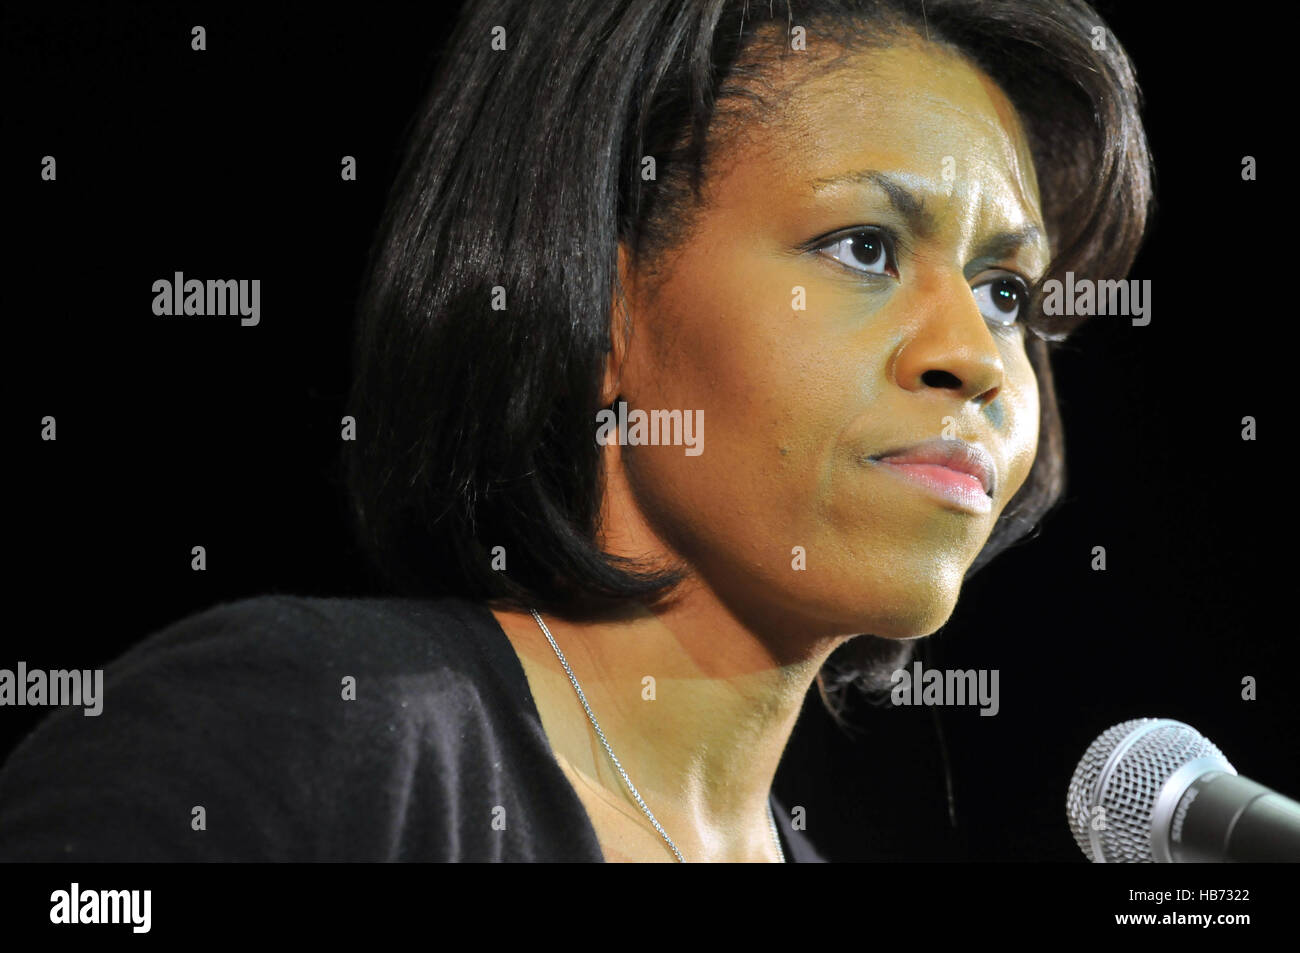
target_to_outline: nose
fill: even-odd
[[[916,306],[905,308],[912,316],[908,332],[891,357],[890,372],[896,384],[906,390],[919,393],[931,389],[948,391],[963,402],[972,401],[981,409],[997,396],[1005,372],[997,343],[964,278],[951,276],[913,284]]]

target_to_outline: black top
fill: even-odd
[[[80,706],[56,709],[18,746],[0,771],[0,861],[603,861],[597,837],[582,803],[555,759],[519,659],[496,619],[485,606],[460,600],[358,599],[269,595],[224,603],[180,620],[137,645],[104,669],[103,712],[87,717]],[[823,861],[774,798],[773,807],[788,861]]]

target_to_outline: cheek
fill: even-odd
[[[999,439],[1003,441],[1007,470],[1007,493],[1001,494],[1003,506],[1023,484],[1031,469],[1036,455],[1040,421],[1040,402],[1037,378],[1027,355],[1021,347],[1004,357],[1006,380],[1001,394],[985,411]]]
[[[810,425],[806,409],[815,404],[823,383],[825,355],[814,345],[816,338],[805,326],[807,312],[793,309],[791,288],[800,282],[787,266],[774,265],[770,257],[741,246],[724,256],[711,244],[681,257],[673,277],[654,300],[641,303],[637,310],[641,327],[635,331],[623,377],[625,395],[643,406],[700,408],[711,430],[701,461],[765,455],[765,446],[774,450]]]
[[[800,282],[779,267],[720,264],[714,259],[707,281],[684,271],[665,288],[634,334],[620,389],[634,407],[703,411],[702,454],[688,457],[679,447],[647,446],[625,448],[624,458],[629,478],[640,499],[659,519],[681,524],[689,520],[699,532],[707,523],[720,533],[752,538],[755,547],[759,532],[789,534],[773,524],[805,518],[810,511],[808,496],[818,485],[817,463],[843,423],[844,413],[835,407],[852,398],[842,374],[843,356],[819,342],[810,312],[793,309],[791,288]]]

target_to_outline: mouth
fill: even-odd
[[[866,457],[870,462],[879,465],[880,469],[907,480],[911,484],[971,512],[988,513],[992,508],[992,500],[996,487],[996,466],[990,454],[980,446],[960,440],[939,438],[904,448]]]

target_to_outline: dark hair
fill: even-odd
[[[648,266],[688,232],[712,154],[774,105],[761,91],[767,58],[789,54],[789,27],[804,26],[811,48],[828,36],[848,50],[924,38],[956,49],[998,83],[1019,112],[1034,159],[1054,261],[1046,276],[1121,276],[1129,270],[1146,226],[1152,184],[1137,85],[1127,56],[1096,13],[1079,0],[906,0],[748,3],[743,0],[562,0],[470,0],[446,46],[433,87],[418,115],[375,242],[359,313],[350,404],[359,435],[344,464],[358,538],[387,585],[409,596],[452,595],[573,614],[666,597],[681,578],[677,570],[657,571],[603,552],[597,542],[602,470],[594,429],[608,347],[620,240]],[[1074,328],[1036,308],[1025,343],[1041,389],[1038,455],[1023,487],[1009,503],[967,576],[1035,527],[1064,490],[1063,439],[1047,348]],[[912,644],[863,635],[837,649],[818,679],[823,699],[849,684],[875,685],[910,654]],[[657,181],[641,180],[641,157],[656,156]],[[504,547],[507,571],[491,566],[496,546]],[[506,311],[491,308],[496,287],[504,290]],[[504,28],[505,50],[493,49],[494,28]]]

